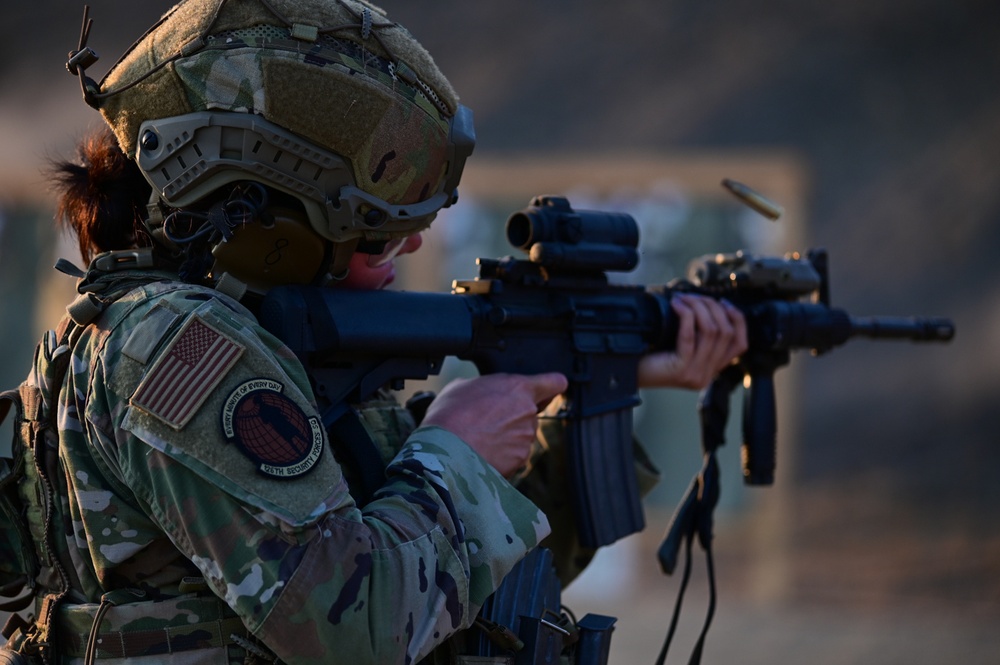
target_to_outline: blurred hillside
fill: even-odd
[[[881,606],[898,603],[969,609],[1000,618],[1000,453],[994,420],[1000,400],[1000,287],[993,277],[1000,238],[1000,4],[992,0],[707,0],[576,0],[507,0],[490,4],[447,0],[425,3],[386,0],[383,5],[426,45],[477,117],[476,159],[524,153],[622,156],[791,151],[805,164],[809,185],[806,214],[809,245],[826,247],[831,253],[832,303],[856,314],[920,314],[950,316],[957,323],[958,337],[946,347],[858,342],[825,358],[796,358],[802,369],[803,436],[779,477],[794,486],[791,547],[795,595],[804,600]],[[67,154],[80,130],[98,121],[61,65],[78,37],[80,8],[62,0],[37,0],[5,7],[0,44],[0,123],[4,158],[0,164],[0,205],[11,207],[44,197],[38,168],[47,155]],[[167,5],[92,0],[92,45],[103,57],[92,71],[101,75],[121,52]]]

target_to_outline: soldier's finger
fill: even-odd
[[[694,353],[696,340],[695,331],[695,314],[691,307],[687,296],[683,294],[677,294],[671,300],[671,306],[678,317],[678,329],[675,347],[675,354],[684,361],[690,358]]]
[[[562,373],[556,372],[548,372],[540,374],[527,376],[524,377],[535,404],[542,408],[556,396],[566,391],[568,384],[568,380]]]
[[[726,314],[733,330],[727,361],[728,362],[742,355],[748,349],[747,328],[745,318],[740,310],[727,300],[723,300],[722,303],[726,310]]]
[[[706,368],[714,369],[717,363],[717,341],[720,335],[719,323],[713,308],[708,299],[703,297],[691,297],[688,302],[694,314],[695,328],[695,346],[692,358],[694,366],[702,370]]]
[[[735,333],[735,329],[728,310],[725,304],[715,300],[710,300],[706,304],[713,321],[713,326],[716,331],[715,343],[712,349],[712,367],[716,371],[726,366],[734,357],[733,348],[733,341]]]

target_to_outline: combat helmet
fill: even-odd
[[[426,50],[401,26],[391,21],[383,10],[362,0],[184,0],[171,9],[121,57],[99,84],[84,74],[97,57],[86,45],[90,24],[85,14],[79,49],[71,53],[67,68],[79,76],[86,102],[99,110],[115,134],[122,150],[135,160],[154,192],[147,228],[161,242],[170,245],[184,240],[171,233],[162,211],[190,208],[233,183],[256,183],[300,202],[307,221],[295,235],[304,246],[317,241],[326,248],[323,270],[334,274],[343,269],[359,242],[372,246],[426,229],[438,211],[456,201],[459,178],[475,143],[471,111],[465,108]],[[234,228],[233,220],[241,215],[209,214],[199,232],[214,235],[216,258],[232,257],[237,243],[253,234]],[[260,270],[268,271],[263,257],[270,250],[266,243],[248,251],[260,253]],[[275,281],[265,275],[260,284]]]

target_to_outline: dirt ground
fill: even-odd
[[[812,532],[808,538],[771,551],[754,545],[752,523],[716,523],[715,554],[717,605],[701,662],[706,664],[927,665],[950,663],[993,665],[1000,663],[1000,552],[997,541],[975,545],[957,542],[957,536],[941,538],[932,546],[918,535],[888,530],[869,540],[859,533],[823,538]],[[661,573],[655,556],[663,530],[654,516],[647,531],[603,551],[592,567],[563,593],[565,601],[578,616],[591,612],[618,617],[609,661],[614,665],[655,664],[668,628],[680,582],[680,571],[669,577]],[[678,626],[666,663],[687,663],[705,618],[709,595],[704,554],[695,546],[691,577]]]
[[[749,665],[807,663],[815,665],[875,664],[884,665],[904,665],[960,663],[989,665],[1000,662],[1000,616],[904,607],[877,610],[849,609],[793,604],[767,605],[748,602],[743,599],[721,596],[715,618],[708,634],[702,663]],[[646,595],[609,609],[620,618],[612,640],[611,663],[617,665],[654,664],[665,634],[673,602],[671,595],[664,591],[662,599]],[[705,604],[703,594],[697,603],[694,596],[688,602],[688,615],[681,621],[678,634],[672,643],[667,663],[686,663],[701,627]]]

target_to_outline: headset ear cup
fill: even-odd
[[[269,210],[271,218],[266,224],[252,223],[235,229],[232,238],[217,245],[212,252],[215,259],[213,274],[228,273],[247,284],[251,291],[265,293],[271,287],[282,284],[306,284],[315,282],[327,272],[329,259],[329,242],[314,232],[302,214],[278,208]]]

